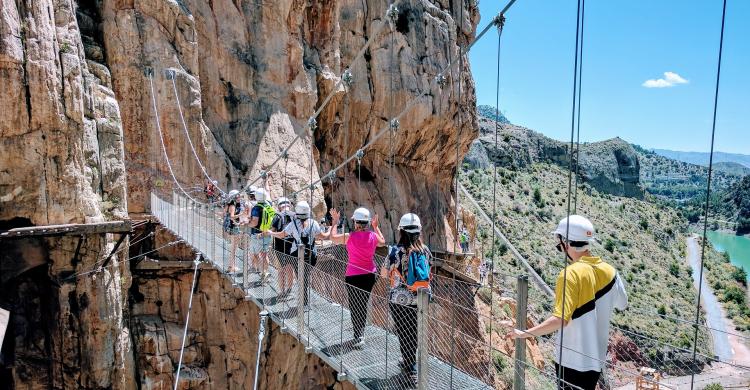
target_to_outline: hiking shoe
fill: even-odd
[[[357,337],[359,338],[355,338],[355,343],[354,341],[353,347],[358,349],[363,347],[365,344],[364,338],[362,337]]]

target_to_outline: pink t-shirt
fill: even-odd
[[[371,231],[356,231],[351,233],[346,244],[349,258],[346,271],[346,276],[351,276],[372,273],[376,273],[376,265],[374,261],[374,256],[378,242],[375,232]]]

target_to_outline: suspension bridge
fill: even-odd
[[[306,348],[339,372],[340,379],[348,380],[360,388],[478,389],[507,387],[511,382],[514,389],[535,389],[554,388],[561,382],[551,365],[552,355],[564,353],[560,344],[543,341],[538,345],[545,359],[529,362],[525,357],[527,342],[517,341],[511,351],[501,345],[504,325],[499,324],[493,312],[495,302],[514,305],[516,327],[523,330],[527,320],[528,285],[518,275],[498,275],[503,283],[492,282],[489,287],[489,314],[483,312],[477,297],[481,285],[435,274],[433,298],[420,297],[418,306],[401,308],[417,318],[418,331],[409,342],[417,346],[418,378],[407,376],[401,370],[403,335],[399,335],[390,315],[386,280],[379,278],[372,293],[364,346],[356,346],[350,320],[352,307],[367,302],[348,302],[344,273],[347,257],[344,247],[324,243],[319,249],[319,263],[316,267],[272,250],[267,252],[266,277],[250,271],[246,266],[246,244],[236,244],[222,233],[222,220],[211,204],[201,201],[178,181],[165,145],[153,83],[154,71],[147,68],[156,125],[167,167],[178,193],[151,195],[151,211],[160,223],[228,277],[282,329],[297,338]],[[465,54],[494,26],[498,32],[498,80],[496,109],[499,113],[500,44],[506,13],[516,1],[511,0],[488,25],[479,32],[472,43],[460,49],[457,56],[448,56],[448,63],[435,75],[428,88],[416,92],[385,125],[362,142],[361,147],[328,172],[313,181],[314,157],[310,152],[310,182],[297,190],[284,194],[291,198],[302,198],[306,193],[310,194],[326,180],[335,180],[337,172],[348,169],[354,161],[359,173],[365,151],[389,135],[390,167],[394,165],[393,140],[399,129],[399,120],[425,98],[456,86],[459,102],[462,78],[454,74],[454,65],[463,63]],[[747,368],[718,358],[698,349],[699,335],[711,330],[700,320],[700,306],[693,321],[675,320],[691,324],[695,330],[692,351],[625,329],[614,327],[614,331],[669,351],[670,356],[692,355],[692,362],[669,358],[650,361],[663,370],[690,376],[692,388],[698,359],[747,372]],[[568,216],[576,211],[577,203],[577,159],[580,134],[580,98],[583,45],[584,0],[578,0],[568,187]],[[627,388],[638,381],[654,388],[681,388],[659,377],[645,377],[635,367],[619,365],[611,361],[602,361],[607,388]],[[341,87],[348,94],[354,76],[349,65],[341,74],[336,84],[305,124],[311,139],[318,126],[317,119]],[[392,50],[398,9],[392,4],[367,41],[351,60],[352,64],[363,56],[375,38],[390,24]],[[455,215],[458,215],[459,201],[462,194],[492,226],[493,234],[514,248],[496,227],[497,213],[484,211],[460,185],[455,169]],[[296,282],[290,294],[282,294],[276,286],[281,261],[295,265],[297,275],[308,282]],[[183,128],[193,156],[207,180],[212,180],[192,143],[182,112],[175,82],[175,69],[166,69],[164,75],[171,80]],[[243,190],[267,178],[268,173],[282,160],[288,160],[291,147],[305,136],[300,132],[257,177],[249,178]],[[513,251],[539,288],[539,296],[547,297],[553,293],[517,251]],[[227,274],[228,264],[240,264],[240,274]],[[459,137],[462,126],[458,114],[456,127]],[[642,357],[630,356],[631,361],[643,361]],[[718,73],[715,90],[718,96]],[[643,316],[656,313],[640,312]],[[377,257],[378,265],[385,261]]]

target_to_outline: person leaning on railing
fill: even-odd
[[[338,210],[332,209],[331,239],[334,243],[346,245],[348,256],[345,278],[354,336],[354,347],[361,348],[364,344],[364,330],[366,325],[370,295],[376,280],[377,267],[374,260],[376,248],[385,245],[385,239],[379,227],[378,214],[371,218],[370,211],[365,208],[358,208],[353,212],[354,230],[350,233],[344,233],[338,234],[337,227],[340,220],[340,214]]]
[[[594,390],[606,360],[610,322],[614,309],[623,310],[627,305],[627,294],[623,283],[615,268],[590,252],[590,244],[594,239],[594,226],[587,218],[577,215],[573,215],[560,221],[553,233],[557,240],[556,249],[565,253],[569,264],[558,276],[555,288],[555,303],[552,315],[540,324],[525,331],[512,328],[506,337],[512,339],[540,336],[558,331],[555,356],[559,389],[571,389]]]
[[[281,238],[292,237],[293,241],[291,251],[299,255],[299,250],[304,250],[303,254],[305,264],[302,279],[302,288],[304,292],[303,304],[306,309],[309,307],[309,281],[310,275],[317,262],[317,249],[315,245],[316,239],[324,240],[329,238],[331,231],[325,231],[311,216],[311,209],[309,204],[305,201],[299,201],[295,206],[295,218],[280,232],[267,231],[263,234],[268,237]],[[292,269],[297,272],[296,268]]]

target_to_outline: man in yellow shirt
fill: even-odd
[[[513,339],[540,336],[558,331],[555,356],[555,362],[558,379],[558,389],[594,390],[606,362],[610,320],[614,309],[623,310],[627,305],[627,296],[624,285],[615,268],[591,254],[590,245],[594,238],[594,228],[592,223],[584,217],[576,215],[561,220],[553,233],[557,240],[557,250],[566,253],[569,264],[558,276],[555,288],[555,303],[552,315],[540,324],[525,331],[514,329],[509,332],[507,337]]]

